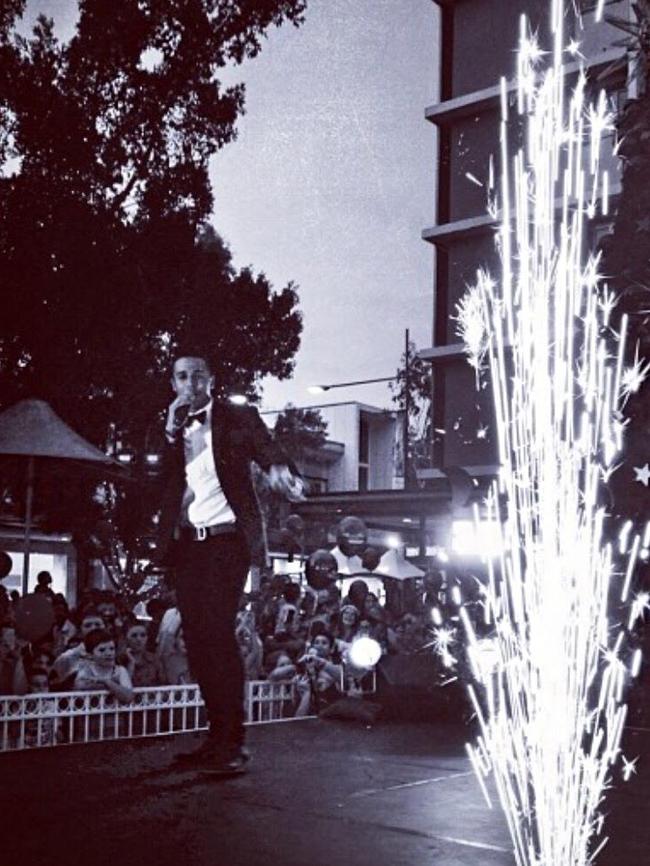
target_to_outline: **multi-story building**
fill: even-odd
[[[356,402],[343,402],[314,407],[327,425],[327,440],[321,448],[312,450],[304,459],[300,468],[313,493],[330,493],[394,489],[403,486],[401,452],[401,423],[399,413]],[[269,427],[274,427],[278,412],[263,412],[262,416]]]
[[[331,546],[335,541],[337,523],[346,515],[354,515],[363,519],[369,530],[368,542],[380,547],[388,545],[389,539],[424,552],[430,533],[431,521],[439,511],[446,511],[449,494],[448,486],[441,490],[404,490],[403,463],[403,414],[355,402],[346,402],[315,407],[327,424],[327,440],[323,446],[307,454],[298,467],[309,483],[308,500],[292,508],[305,518],[310,530],[310,546]],[[263,412],[262,416],[269,427],[274,427],[278,412]]]
[[[466,360],[453,320],[458,302],[470,284],[474,283],[479,266],[498,272],[493,218],[488,214],[486,193],[490,161],[499,170],[500,78],[513,81],[521,13],[526,13],[542,48],[549,46],[548,23],[551,0],[436,0],[440,14],[440,101],[426,109],[426,118],[438,128],[436,223],[423,231],[423,238],[435,247],[435,277],[433,346],[420,352],[420,356],[432,363],[434,375],[433,426],[436,431],[433,460],[435,467],[462,466],[474,476],[494,474],[496,457],[489,389],[476,391],[474,372]],[[624,48],[615,46],[622,32],[604,21],[595,22],[596,0],[575,0],[582,9],[582,23],[575,17],[572,0],[566,0],[567,29],[579,44],[590,86],[606,89],[614,110],[626,95],[628,65]],[[631,15],[630,0],[608,0],[604,11],[625,19]],[[613,150],[609,157],[611,211],[616,202],[618,166]],[[578,70],[578,60],[567,54],[568,82]],[[591,243],[596,244],[608,225],[593,225]]]

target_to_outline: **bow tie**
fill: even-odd
[[[203,425],[207,418],[207,409],[202,411],[194,414],[189,414],[185,420],[182,426],[184,428],[188,427],[195,422],[197,422],[201,425]]]

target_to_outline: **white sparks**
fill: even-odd
[[[455,318],[457,322],[457,331],[466,348],[469,362],[477,373],[481,370],[488,346],[487,336],[488,332],[485,317],[485,307],[482,293],[493,289],[494,284],[490,277],[484,272],[479,272],[478,285],[470,287],[456,306],[457,314]]]
[[[633,364],[624,370],[621,379],[622,402],[624,404],[632,394],[638,393],[650,369],[650,362],[645,362],[639,359],[638,354],[639,350],[638,343],[635,350],[635,356]]]
[[[431,644],[433,650],[441,659],[444,666],[448,668],[452,667],[457,663],[457,659],[451,654],[450,647],[456,640],[455,630],[442,627],[436,627],[433,633],[433,640]]]
[[[610,319],[616,302],[599,274],[599,256],[584,257],[586,221],[606,206],[608,187],[601,164],[601,138],[613,127],[604,93],[589,105],[585,72],[580,73],[571,93],[564,69],[566,53],[579,57],[578,43],[563,44],[563,0],[552,0],[553,62],[542,70],[543,53],[522,19],[517,69],[517,109],[525,128],[523,148],[510,158],[508,103],[505,83],[502,88],[500,211],[490,199],[491,212],[500,214],[498,245],[502,266],[498,281],[483,271],[458,307],[458,323],[472,367],[488,366],[493,393],[500,474],[485,511],[502,526],[498,556],[487,561],[486,618],[494,630],[490,641],[479,641],[463,607],[459,615],[467,636],[469,662],[478,685],[469,690],[480,728],[478,742],[467,751],[485,795],[486,770],[491,769],[511,834],[518,866],[587,866],[602,848],[602,799],[617,760],[627,711],[622,699],[631,674],[622,658],[625,629],[611,627],[607,613],[612,588],[627,602],[642,537],[627,526],[617,546],[606,540],[613,534],[600,498],[600,483],[617,469],[614,461],[622,446],[621,405],[650,369],[641,363],[624,370],[625,316],[615,355],[609,351]],[[636,596],[629,627],[646,611],[649,599]],[[634,468],[640,483],[650,484],[650,468]],[[640,656],[633,657],[631,671],[640,667]]]
[[[483,187],[484,185],[475,175],[468,171],[465,172],[465,176],[468,180],[474,184],[479,187]]]
[[[576,58],[585,59],[583,55],[580,50],[580,42],[572,38],[567,45],[565,52],[572,56]]]
[[[623,763],[622,774],[624,781],[629,781],[629,780],[633,774],[636,774],[636,765],[639,759],[638,756],[631,761],[628,761],[622,754],[621,758]]]
[[[632,467],[635,474],[635,481],[642,483],[647,488],[650,481],[650,467],[647,462],[643,467]]]

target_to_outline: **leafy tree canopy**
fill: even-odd
[[[253,393],[261,375],[289,376],[301,329],[294,286],[275,293],[266,278],[247,269],[235,271],[227,247],[205,222],[213,206],[207,164],[214,153],[236,136],[235,123],[244,106],[244,86],[222,87],[218,70],[258,53],[269,26],[302,22],[305,0],[125,0],[116,4],[95,0],[80,0],[77,31],[67,44],[56,39],[52,21],[40,17],[30,38],[19,36],[14,26],[26,3],[14,0],[4,4],[0,16],[0,251],[5,308],[0,334],[0,399],[3,405],[28,394],[41,396],[81,432],[102,445],[111,426],[132,440],[144,435],[145,421],[165,404],[168,393],[167,366],[177,347],[191,345],[208,354],[223,388]]]

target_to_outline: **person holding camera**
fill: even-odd
[[[318,714],[328,704],[340,697],[343,668],[333,659],[334,639],[328,632],[322,631],[314,637],[308,651],[296,662],[297,672],[294,681],[298,695],[298,703],[294,716],[299,717]]]

